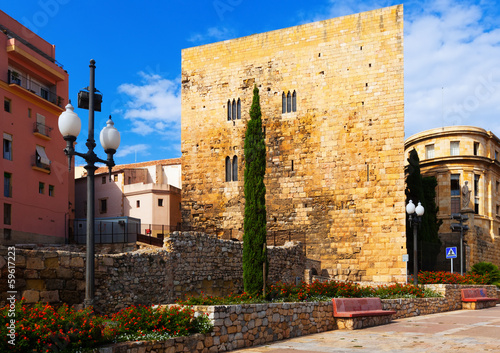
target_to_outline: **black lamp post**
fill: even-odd
[[[83,153],[76,152],[73,145],[81,129],[81,122],[73,107],[70,102],[66,107],[66,110],[60,115],[58,123],[59,129],[64,138],[67,143],[67,147],[64,151],[68,157],[69,167],[71,171],[71,160],[74,155],[81,157],[88,163],[85,167],[87,171],[87,213],[86,254],[86,285],[84,305],[88,307],[93,305],[94,297],[94,260],[95,256],[94,241],[94,225],[95,219],[94,208],[95,197],[94,188],[95,162],[103,163],[108,166],[111,178],[111,169],[115,165],[113,157],[120,143],[120,134],[114,126],[110,116],[106,126],[100,131],[100,142],[107,155],[107,160],[100,159],[94,152],[96,145],[94,138],[94,122],[95,98],[97,98],[98,105],[100,112],[100,103],[102,97],[95,88],[95,61],[91,60],[89,65],[90,69],[90,84],[87,92],[94,92],[94,94],[88,94],[88,105],[79,105],[80,108],[84,108],[89,110],[89,125],[88,138],[86,144],[89,152]]]
[[[416,286],[418,283],[418,272],[417,249],[417,230],[418,226],[421,222],[421,217],[424,213],[424,208],[419,201],[416,208],[412,200],[410,200],[406,207],[406,211],[409,216],[410,227],[413,226],[413,238],[414,242],[413,257],[414,265],[413,263],[414,283]]]

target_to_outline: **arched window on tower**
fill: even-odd
[[[227,120],[230,121],[231,119],[231,102],[232,101],[228,100],[227,105]]]
[[[282,112],[283,114],[286,113],[286,96],[284,91],[282,94]]]
[[[238,97],[237,106],[237,119],[241,119],[241,101]]]
[[[290,91],[288,91],[287,96],[287,113],[291,112],[291,95]]]
[[[238,181],[238,157],[236,156],[233,157],[232,168],[232,180],[234,181]]]
[[[231,164],[231,160],[229,156],[227,156],[225,160],[225,180],[226,182],[230,182],[232,178],[231,175],[231,171],[232,167]]]
[[[233,99],[232,106],[232,120],[235,120],[237,115],[237,112],[236,101],[237,100]]]
[[[297,110],[296,96],[296,92],[294,89],[292,96],[292,112],[296,112]]]

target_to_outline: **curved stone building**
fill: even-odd
[[[450,270],[450,260],[446,260],[444,248],[455,246],[460,252],[460,230],[452,231],[451,226],[460,222],[452,219],[450,215],[459,213],[467,215],[469,219],[463,223],[469,226],[469,230],[464,233],[464,260],[463,271],[467,270],[474,264],[481,261],[491,262],[500,266],[500,139],[491,132],[478,127],[468,126],[452,126],[428,130],[409,137],[405,142],[405,156],[414,148],[419,154],[421,172],[422,176],[433,176],[437,178],[438,186],[436,191],[439,210],[438,218],[444,220],[440,230],[440,237],[443,243],[443,250],[438,260],[441,264],[441,269]],[[459,257],[455,263],[455,273],[460,270]]]

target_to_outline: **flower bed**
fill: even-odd
[[[381,299],[400,298],[412,298],[439,297],[440,294],[424,288],[410,284],[403,284],[379,285],[374,287],[368,286],[362,286],[356,283],[350,282],[329,281],[325,282],[315,281],[309,284],[303,283],[296,285],[279,282],[268,287],[265,297],[253,296],[246,293],[238,294],[233,294],[223,297],[202,295],[190,297],[184,300],[180,300],[176,301],[177,304],[186,305],[220,305],[281,302],[297,302],[328,301],[334,297],[380,297]]]
[[[395,318],[414,316],[461,309],[460,289],[474,285],[440,284],[429,284],[423,288],[402,284],[382,285],[372,288],[344,282],[318,283],[308,285],[290,286],[278,283],[266,293],[276,302],[254,303],[260,299],[245,294],[231,295],[230,299],[240,304],[227,306],[224,298],[204,296],[197,301],[208,299],[220,305],[185,307],[171,305],[155,308],[136,306],[121,310],[110,318],[93,314],[90,310],[77,311],[64,306],[56,310],[49,305],[38,304],[33,308],[17,303],[15,308],[16,328],[16,346],[12,347],[4,339],[0,344],[0,351],[25,352],[74,352],[108,343],[93,350],[102,353],[126,353],[155,351],[161,353],[223,351],[263,344],[273,341],[336,329],[331,299],[319,300],[313,299],[332,295],[341,296],[358,296],[365,295],[396,299],[382,299],[383,308],[397,311]],[[9,307],[3,307],[0,317],[1,333],[6,338],[9,319]],[[496,295],[496,286],[480,285],[487,290],[489,296]],[[283,302],[287,298],[304,297],[304,302]],[[435,295],[437,291],[443,297],[431,298],[421,298],[427,294]]]
[[[457,273],[453,273],[442,271],[421,271],[418,275],[418,279],[419,283],[424,284],[488,284],[489,280],[487,276],[483,275],[475,274],[469,274],[461,275]]]
[[[0,334],[6,339],[0,340],[0,351],[21,352],[72,352],[95,347],[106,343],[113,342],[136,340],[167,340],[173,337],[190,335],[199,332],[205,333],[212,329],[206,315],[195,315],[194,311],[188,307],[171,306],[167,308],[155,308],[140,306],[133,306],[120,311],[109,318],[95,314],[91,309],[75,310],[64,305],[57,310],[48,304],[37,303],[33,308],[26,305],[21,301],[16,303],[14,308],[7,306],[0,310]],[[15,337],[10,337],[10,320],[15,320]]]

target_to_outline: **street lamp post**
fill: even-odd
[[[88,163],[85,167],[87,171],[87,219],[86,248],[86,285],[84,305],[88,307],[93,305],[94,297],[94,260],[95,256],[94,241],[94,224],[95,220],[94,207],[95,198],[94,189],[94,176],[96,168],[94,164],[98,162],[104,164],[109,168],[110,178],[111,176],[111,169],[115,165],[113,157],[120,143],[120,134],[114,126],[110,116],[106,126],[100,131],[100,142],[107,156],[107,160],[100,159],[94,152],[96,145],[94,138],[94,117],[96,89],[95,88],[95,61],[91,60],[89,65],[90,69],[90,81],[88,98],[89,121],[88,138],[86,144],[89,150],[85,153],[80,153],[75,150],[73,145],[81,129],[81,121],[70,102],[66,107],[66,110],[60,115],[58,123],[59,129],[68,146],[63,150],[68,157],[69,169],[71,171],[71,160],[74,155],[81,157]],[[82,108],[88,108],[85,106],[78,106]]]
[[[459,223],[452,223],[450,227],[453,232],[458,231],[460,231],[460,274],[463,275],[463,262],[464,256],[463,252],[464,234],[465,231],[469,230],[469,226],[463,223],[469,219],[469,218],[466,214],[458,213],[454,213],[451,215],[451,219],[459,221]]]
[[[414,243],[413,256],[414,265],[413,266],[414,280],[414,284],[417,285],[418,283],[418,272],[417,249],[417,230],[418,226],[421,222],[421,217],[424,213],[424,208],[419,201],[416,208],[412,200],[410,200],[406,207],[406,211],[409,215],[410,227],[413,226],[413,239]]]

